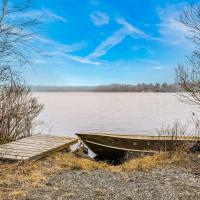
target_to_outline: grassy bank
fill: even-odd
[[[125,173],[130,172],[136,170],[147,171],[160,166],[174,165],[179,166],[185,166],[189,167],[192,163],[184,153],[176,153],[171,157],[166,153],[159,153],[151,156],[147,156],[130,160],[120,165],[116,166],[111,166],[104,162],[98,162],[91,160],[77,157],[71,153],[56,153],[44,159],[35,162],[17,163],[1,163],[0,166],[0,199],[2,199],[6,196],[8,198],[13,199],[17,199],[25,195],[29,191],[38,186],[44,181],[58,174],[62,171],[79,170],[86,170],[90,171],[97,170],[102,170],[121,173]]]

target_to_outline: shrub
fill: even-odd
[[[11,87],[9,86],[5,86],[1,87],[0,92],[0,143],[4,143],[17,140],[31,135],[32,133],[33,126],[35,125],[35,119],[41,111],[43,107],[42,105],[38,104],[37,99],[33,97],[32,96],[29,89],[25,86],[21,85],[15,85]]]

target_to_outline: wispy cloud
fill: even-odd
[[[76,56],[62,52],[63,51],[55,51],[51,53],[51,55],[56,56],[57,56],[69,59],[74,61],[77,62],[85,64],[97,65],[101,65],[101,64],[100,62],[92,61],[89,59],[84,57]]]
[[[87,58],[80,57],[76,56],[68,55],[64,55],[71,59],[77,62],[88,64],[97,65],[101,65],[101,63],[99,62],[93,61]]]
[[[32,63],[39,64],[46,64],[46,60],[42,59],[36,59],[32,61],[34,62]]]
[[[118,18],[117,21],[118,25],[119,24],[123,26],[118,30],[115,32],[98,46],[88,57],[88,58],[92,59],[100,57],[107,53],[107,52],[115,46],[122,42],[126,36],[141,37],[146,37],[146,34],[142,31],[135,27],[129,23],[124,19],[122,18]]]
[[[64,17],[59,15],[52,12],[52,11],[46,9],[43,11],[46,16],[52,19],[60,21],[67,23],[69,21]]]
[[[151,69],[159,70],[164,69],[160,66],[155,66]]]
[[[161,62],[160,60],[150,59],[141,58],[138,58],[134,60],[137,61],[137,65],[141,65],[142,63],[142,65],[152,69],[155,70],[162,70],[168,68],[169,68],[169,66],[165,64],[161,63]]]
[[[65,53],[74,52],[80,50],[86,45],[86,43],[82,41],[77,43],[67,44],[60,43],[56,41],[45,37],[39,36],[35,36],[35,40],[39,41],[43,44],[47,44],[48,46],[53,48],[54,50],[58,51],[67,52]]]
[[[88,58],[77,56],[71,55],[70,53],[80,50],[86,45],[85,42],[82,42],[70,44],[62,44],[56,41],[45,37],[39,36],[35,36],[35,40],[40,42],[40,46],[41,44],[43,48],[42,47],[43,51],[40,54],[41,58],[45,56],[46,57],[58,58],[58,59],[62,58],[71,60],[77,62],[85,64],[97,65],[101,65],[101,63],[96,61],[93,61]],[[37,58],[35,61],[36,64],[45,64],[42,59]]]
[[[150,47],[143,45],[138,45],[136,46],[132,46],[131,50],[132,49],[134,51],[143,50],[150,54],[154,54],[154,52]]]
[[[16,19],[25,18],[31,18],[38,19],[38,20],[47,22],[52,21],[60,21],[66,23],[69,21],[64,17],[59,15],[48,9],[41,9],[39,10],[32,10],[27,12],[23,12],[19,13],[16,15],[13,14],[9,16],[11,19],[15,19],[16,21]]]
[[[100,12],[96,12],[92,14],[90,14],[91,19],[96,26],[101,26],[105,25],[109,23],[109,17],[106,13]]]
[[[121,28],[125,30],[123,31],[125,31],[127,35],[131,35],[144,36],[146,37],[147,35],[141,30],[135,27],[131,24],[126,21],[126,20],[122,18],[118,18],[117,21],[119,25],[120,23],[123,27]]]
[[[157,9],[158,15],[160,18],[160,24],[158,24],[158,29],[161,36],[160,41],[166,43],[164,44],[173,45],[180,45],[188,43],[187,35],[188,37],[191,34],[188,28],[180,22],[178,20],[180,12],[179,11],[182,6],[184,6],[183,4],[179,4],[175,6],[175,5],[168,6],[167,8],[159,8]]]

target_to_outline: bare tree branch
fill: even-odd
[[[180,16],[180,22],[184,24],[190,30],[191,34],[189,38],[194,44],[195,46],[194,50],[191,56],[187,57],[187,61],[183,64],[179,65],[176,69],[176,81],[182,89],[183,91],[184,92],[179,95],[181,101],[192,104],[195,104],[200,105],[200,2],[196,2],[198,3],[191,3],[186,6],[182,11],[181,15]]]

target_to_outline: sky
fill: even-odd
[[[186,38],[190,33],[188,29],[181,24],[178,20],[181,8],[187,4],[187,1],[175,0],[108,0],[59,0],[53,1],[45,0],[41,0],[36,2],[32,10],[28,12],[29,17],[33,17],[38,16],[42,13],[45,17],[42,27],[36,39],[35,43],[41,49],[41,53],[32,57],[34,67],[27,68],[23,73],[27,83],[31,85],[96,85],[118,83],[128,84],[165,82],[169,83],[173,83],[175,78],[175,68],[178,63],[184,62],[185,56],[190,54],[193,48],[192,42]]]

